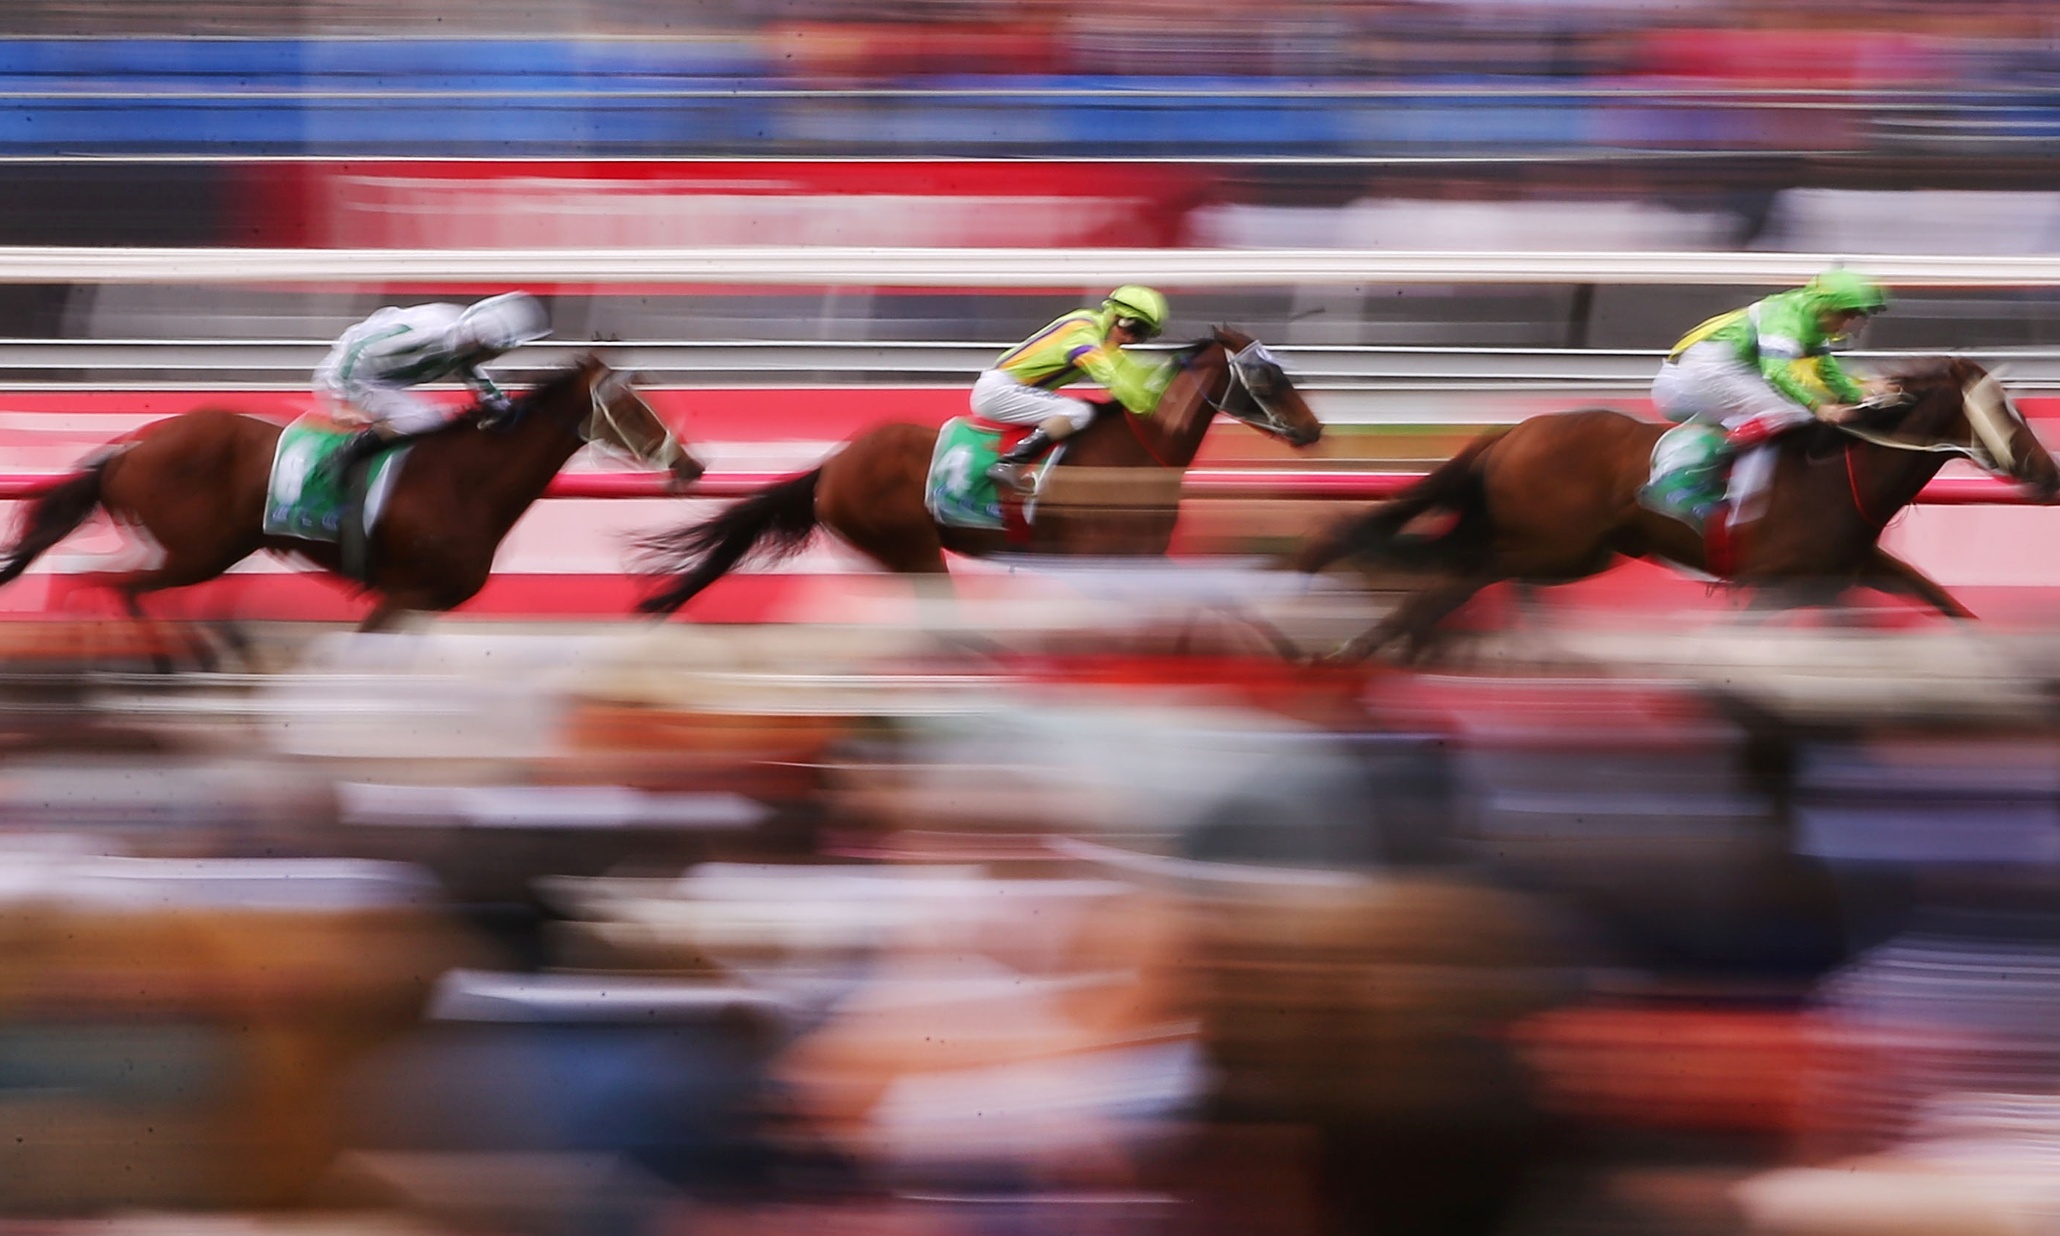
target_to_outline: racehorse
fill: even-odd
[[[498,543],[585,441],[602,441],[669,473],[675,486],[690,484],[704,470],[632,387],[629,378],[589,355],[517,399],[505,429],[474,432],[469,417],[415,440],[369,542],[364,587],[380,598],[359,629],[384,630],[408,610],[450,610],[474,595],[486,583]],[[262,524],[274,454],[284,427],[278,423],[224,408],[201,408],[151,423],[112,445],[31,503],[16,541],[0,564],[0,585],[12,580],[98,509],[155,542],[161,561],[106,580],[136,620],[147,622],[139,600],[143,594],[212,580],[258,549],[295,555],[342,574],[341,552],[336,544],[264,533]]]
[[[1635,496],[1646,480],[1654,444],[1669,427],[1605,408],[1536,417],[1478,439],[1387,503],[1335,525],[1310,540],[1296,556],[1299,568],[1312,572],[1345,557],[1376,567],[1427,570],[1442,577],[1405,599],[1390,616],[1332,654],[1341,660],[1362,657],[1399,638],[1412,659],[1429,648],[1436,624],[1483,588],[1504,580],[1549,585],[1601,573],[1620,556],[1657,559],[1711,574],[1704,538],[1685,524],[1642,507]],[[1883,528],[1953,456],[1964,456],[1989,472],[2028,484],[2042,503],[2060,494],[2060,469],[1997,381],[1971,360],[1951,358],[1926,362],[1897,378],[1900,399],[1858,426],[1815,425],[1782,438],[1763,516],[1744,530],[1728,579],[1794,601],[1825,601],[1856,585],[1913,597],[1951,617],[1974,616],[1940,585],[1878,545]],[[1456,518],[1442,534],[1411,531],[1411,523],[1434,513]]]
[[[910,423],[890,423],[863,432],[815,470],[775,483],[706,520],[643,540],[650,573],[678,578],[639,605],[644,612],[671,613],[754,553],[773,562],[799,551],[821,526],[892,572],[933,576],[947,574],[944,550],[980,557],[1011,549],[1047,554],[1153,555],[1167,552],[1177,519],[1178,486],[1217,411],[1298,447],[1315,443],[1323,428],[1273,356],[1242,331],[1218,325],[1211,335],[1177,352],[1178,370],[1152,415],[1142,418],[1111,405],[1071,438],[1050,478],[1093,475],[1120,478],[1131,502],[1117,509],[1044,503],[1024,545],[1012,545],[1005,530],[939,525],[925,505],[925,483],[939,431]],[[1135,502],[1135,498],[1161,485],[1164,501]]]

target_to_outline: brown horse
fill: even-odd
[[[945,550],[979,557],[1014,549],[1043,554],[1154,555],[1167,551],[1176,523],[1179,478],[1195,457],[1215,413],[1224,414],[1299,447],[1319,439],[1322,427],[1272,355],[1247,334],[1219,325],[1210,337],[1180,350],[1177,373],[1151,417],[1140,417],[1111,406],[1068,441],[1026,546],[1011,545],[1003,531],[938,525],[924,503],[926,479],[938,430],[895,422],[865,431],[811,472],[773,484],[707,520],[643,541],[652,573],[680,577],[640,605],[645,612],[671,613],[754,553],[774,562],[799,551],[821,526],[891,571],[924,575],[946,574]],[[1073,478],[1116,488],[1115,505],[1067,502],[1059,492]]]
[[[1541,584],[1571,581],[1599,573],[1622,556],[1659,559],[1701,572],[1708,569],[1703,538],[1681,522],[1643,508],[1635,496],[1647,477],[1653,446],[1668,427],[1605,408],[1537,417],[1478,439],[1394,499],[1315,536],[1299,553],[1297,566],[1311,572],[1348,556],[1370,567],[1430,571],[1443,578],[1408,597],[1389,617],[1337,651],[1340,658],[1362,657],[1399,638],[1412,657],[1428,648],[1436,624],[1489,584],[1507,580]],[[1763,517],[1746,528],[1730,580],[1789,602],[1823,602],[1856,585],[1915,597],[1951,617],[1973,616],[1934,580],[1879,547],[1878,536],[1891,517],[1915,499],[1949,457],[1965,456],[1988,471],[2026,483],[2047,503],[2060,493],[2060,469],[1996,381],[1971,360],[1949,359],[1930,363],[1897,379],[1903,399],[1865,427],[1812,426],[1783,438]],[[1436,512],[1457,518],[1443,534],[1416,534],[1409,525]]]
[[[603,442],[669,472],[678,487],[691,483],[704,470],[620,373],[589,356],[518,399],[507,429],[476,432],[469,418],[415,440],[369,544],[366,587],[380,598],[359,629],[380,630],[408,610],[442,611],[460,605],[485,585],[500,541],[583,442]],[[341,574],[340,548],[332,543],[264,534],[262,522],[274,452],[284,427],[275,422],[223,408],[202,408],[149,424],[110,447],[33,502],[0,569],[0,585],[15,577],[98,509],[153,541],[161,559],[153,566],[116,575],[107,581],[140,622],[142,594],[211,580],[259,549],[294,555]]]

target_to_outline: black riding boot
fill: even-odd
[[[357,464],[376,455],[394,441],[398,435],[393,435],[377,425],[359,430],[346,440],[325,465],[326,476],[340,484]]]
[[[1054,439],[1040,426],[986,469],[987,478],[1017,491],[1027,493],[1034,489],[1034,483],[1028,475],[1028,467],[1054,444]]]

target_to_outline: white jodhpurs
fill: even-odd
[[[423,398],[404,388],[361,382],[344,384],[326,381],[319,384],[321,393],[327,396],[342,419],[351,419],[353,413],[373,423],[385,424],[401,434],[412,435],[433,431],[450,422],[465,410],[462,406],[445,405]]]
[[[1677,360],[1664,363],[1652,386],[1652,398],[1657,409],[1671,421],[1718,424],[1730,431],[1755,418],[1764,418],[1776,431],[1813,421],[1814,413],[1778,392],[1753,366],[1739,359],[1728,343],[1707,339],[1688,348]]]
[[[970,405],[974,413],[989,420],[1006,423],[1038,425],[1056,416],[1066,419],[1076,433],[1093,421],[1096,409],[1083,401],[1054,392],[1024,385],[1002,370],[988,370],[979,377],[972,390]]]

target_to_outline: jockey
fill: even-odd
[[[988,478],[1023,493],[1033,489],[1027,467],[1048,448],[1091,423],[1097,405],[1056,393],[1056,389],[1087,377],[1101,385],[1132,414],[1150,415],[1171,378],[1171,362],[1149,363],[1129,355],[1122,348],[1152,338],[1163,330],[1169,314],[1167,299],[1153,288],[1127,284],[1112,291],[1098,309],[1081,308],[1060,317],[1005,354],[976,381],[971,396],[971,411],[988,420],[1016,424],[1035,424],[1037,428],[986,470]]]
[[[343,333],[315,372],[315,387],[341,406],[368,417],[371,423],[349,438],[327,465],[335,476],[345,475],[351,466],[403,438],[433,432],[463,415],[463,409],[450,409],[415,395],[408,387],[456,376],[473,389],[490,417],[505,416],[513,404],[479,365],[550,332],[545,308],[531,295],[520,291],[494,296],[467,307],[445,303],[383,308]]]
[[[1655,405],[1669,420],[1721,427],[1721,437],[1712,429],[1694,449],[1656,449],[1652,475],[1638,496],[1641,503],[1660,512],[1701,524],[1711,509],[1678,510],[1669,499],[1682,478],[1691,474],[1711,475],[1724,461],[1740,456],[1729,486],[1734,521],[1772,476],[1773,452],[1754,450],[1785,431],[1817,421],[1845,423],[1875,384],[1855,381],[1830,354],[1889,303],[1885,290],[1864,276],[1838,267],[1819,274],[1804,287],[1777,294],[1702,323],[1685,335],[1669,354],[1651,389]]]

